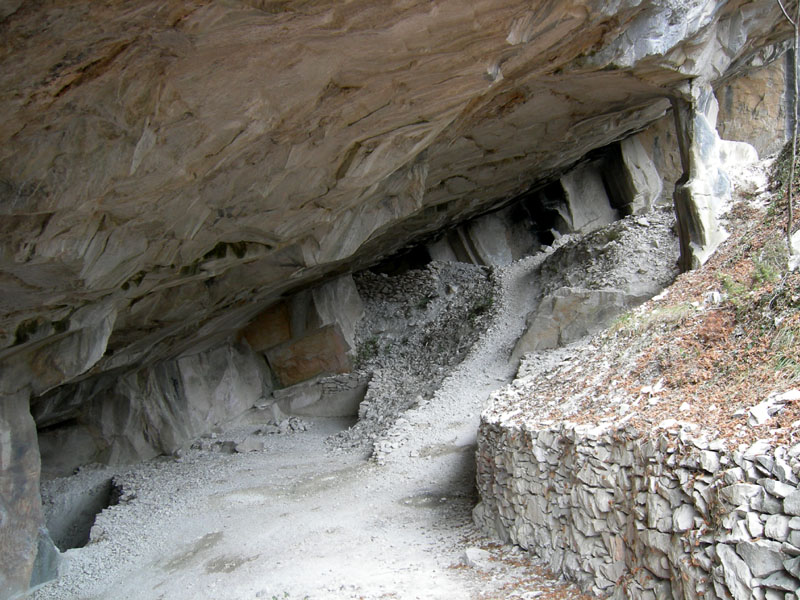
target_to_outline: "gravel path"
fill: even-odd
[[[98,518],[89,546],[67,551],[60,580],[43,586],[34,599],[193,599],[236,600],[254,598],[531,598],[565,591],[523,561],[519,550],[494,546],[480,536],[470,520],[474,497],[474,446],[479,414],[490,393],[511,379],[515,369],[508,359],[535,296],[526,277],[545,257],[541,255],[520,261],[499,271],[502,291],[496,301],[496,317],[464,361],[451,373],[433,399],[408,412],[385,436],[391,451],[377,450],[373,461],[361,453],[331,450],[324,440],[346,424],[332,420],[318,420],[307,432],[267,436],[265,450],[236,455],[192,449],[179,458],[166,458],[139,465],[118,477],[127,493],[120,504],[105,510]],[[489,552],[490,560],[464,565],[464,550],[480,546]]]
[[[387,414],[371,414],[375,426],[363,427],[355,439],[365,441],[352,450],[336,435],[351,423],[318,419],[305,431],[262,435],[264,450],[230,455],[208,449],[251,434],[254,428],[228,431],[177,457],[164,457],[121,472],[88,470],[72,479],[97,481],[113,475],[122,488],[122,501],[99,514],[87,547],[66,551],[60,580],[45,585],[33,596],[37,600],[95,599],[172,600],[207,599],[222,600],[305,598],[401,599],[578,598],[579,593],[542,576],[517,549],[492,544],[477,533],[470,516],[474,503],[474,454],[480,414],[492,393],[513,380],[517,365],[510,357],[531,313],[549,286],[565,285],[561,281],[600,286],[616,283],[608,277],[633,278],[624,270],[631,249],[614,253],[602,234],[584,239],[561,237],[555,248],[495,270],[496,287],[489,322],[460,364],[441,370],[460,351],[462,323],[444,326],[460,310],[467,316],[485,291],[469,284],[473,267],[435,266],[405,276],[412,288],[429,286],[425,302],[412,302],[405,314],[417,324],[391,335],[433,340],[443,354],[408,353],[408,346],[391,344],[402,351],[392,372],[392,351],[380,359],[380,368],[398,381],[391,386],[375,387],[371,412],[385,405]],[[639,246],[639,253],[653,246],[649,231],[663,237],[667,222],[652,231],[640,217],[612,225]],[[405,375],[409,394],[428,381],[439,386],[431,399],[412,402],[401,396]],[[595,256],[589,265],[574,264],[570,256]],[[377,325],[384,328],[401,325],[378,315]],[[458,287],[465,299],[453,296]],[[404,375],[403,364],[415,373]],[[446,279],[464,277],[462,284]]]

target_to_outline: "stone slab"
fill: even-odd
[[[289,386],[312,378],[322,374],[346,373],[352,370],[352,362],[348,354],[349,348],[338,325],[329,325],[311,332],[297,339],[279,345],[267,352],[268,361],[275,374],[283,386]]]
[[[20,595],[27,590],[32,576],[39,545],[39,529],[43,522],[39,484],[39,455],[34,421],[30,413],[27,396],[19,394],[12,397],[0,395],[0,600],[7,600]]]
[[[264,351],[290,340],[292,336],[288,306],[285,302],[280,302],[268,308],[257,316],[253,321],[242,330],[241,335],[254,351]]]

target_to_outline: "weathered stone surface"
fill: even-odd
[[[515,354],[522,354],[564,345],[598,330],[608,321],[625,310],[633,302],[626,293],[613,290],[595,290],[568,288],[562,288],[543,299],[536,311],[532,314],[525,333],[518,342]]]
[[[288,305],[284,302],[280,302],[262,312],[246,327],[242,331],[242,335],[253,350],[263,351],[290,340],[292,336]]]
[[[38,427],[47,428],[39,436],[44,470],[52,477],[70,474],[77,466],[91,462],[122,464],[173,451],[203,432],[237,417],[263,400],[272,390],[271,378],[264,359],[247,348],[234,345],[183,357],[116,377],[92,379],[76,386],[64,387],[38,399],[31,405]],[[65,427],[58,424],[69,418]]]
[[[800,557],[796,557],[784,561],[784,568],[791,574],[800,580]]]
[[[367,392],[368,381],[351,376],[340,376],[311,379],[273,392],[273,396],[281,410],[286,414],[302,416],[331,417],[351,417],[359,414],[359,407]]]
[[[592,164],[587,164],[571,171],[559,180],[564,189],[565,205],[561,211],[561,215],[567,225],[569,231],[588,233],[610,224],[620,216],[611,205],[598,165]]]
[[[736,547],[736,551],[744,560],[747,564],[753,576],[761,578],[765,577],[775,572],[783,569],[783,556],[780,543],[766,540],[760,540],[751,542],[740,542]]]
[[[791,73],[791,67],[787,68],[791,59],[787,52],[782,59],[776,60],[764,68],[754,69],[725,81],[715,87],[715,93],[719,102],[718,130],[722,139],[745,141],[754,146],[760,155],[766,156],[780,150],[788,135],[788,121],[786,116],[787,102],[786,94],[787,86],[787,73]]]
[[[698,514],[696,510],[689,504],[681,504],[673,513],[673,530],[679,532],[687,531],[693,528],[694,524],[694,519]]]
[[[289,386],[304,381],[321,374],[347,373],[352,369],[352,363],[347,353],[349,348],[338,326],[328,325],[295,340],[285,343],[270,350],[267,354],[270,365],[283,386]]]
[[[196,351],[213,336],[219,344],[287,292],[337,271],[362,266],[444,226],[508,200],[546,178],[559,175],[591,150],[614,143],[662,116],[680,81],[695,79],[710,83],[745,66],[757,49],[786,36],[777,7],[766,0],[609,3],[584,0],[534,6],[520,0],[449,1],[439,5],[387,5],[285,2],[279,12],[248,1],[198,6],[175,0],[164,20],[159,2],[141,3],[133,14],[114,1],[100,10],[83,0],[61,8],[22,8],[6,16],[0,104],[7,119],[0,131],[3,226],[1,344],[28,366],[34,338],[43,357],[63,355],[57,343],[77,312],[109,302],[118,314],[106,343],[93,344],[101,371]],[[76,377],[72,369],[54,375],[51,386]],[[224,65],[216,59],[224,47]]]
[[[26,591],[32,575],[39,544],[39,529],[43,524],[39,483],[40,466],[35,425],[30,413],[27,395],[19,394],[13,396],[0,395],[0,482],[0,571],[0,599],[6,600]]]
[[[745,600],[752,599],[753,595],[753,584],[752,575],[747,565],[728,544],[717,544],[715,548],[718,557],[722,565],[724,580],[729,591],[735,600]]]
[[[764,535],[771,539],[783,542],[788,539],[789,531],[789,517],[785,515],[770,515],[767,519],[764,528]]]
[[[789,494],[785,497],[783,502],[784,512],[788,515],[796,516],[800,516],[800,491],[796,491]]]
[[[797,487],[792,485],[771,479],[766,479],[764,482],[764,489],[770,494],[779,498],[784,499],[796,491]]]
[[[337,325],[350,349],[355,349],[355,333],[356,327],[364,314],[364,305],[351,275],[346,275],[337,278],[313,289],[311,293],[314,301],[314,305],[321,325]]]
[[[764,495],[763,487],[753,484],[740,483],[722,488],[719,492],[720,497],[731,505],[736,506],[743,506],[748,507],[759,502]]]
[[[482,570],[490,570],[493,566],[490,561],[492,557],[488,551],[475,547],[466,549],[462,558],[462,563],[466,566]]]
[[[284,294],[364,266],[446,226],[502,204],[576,165],[588,152],[615,143],[664,115],[669,101],[690,79],[704,88],[746,66],[757,50],[785,38],[787,29],[774,2],[686,0],[679,2],[574,0],[533,5],[521,0],[449,0],[439,3],[250,2],[195,4],[183,1],[99,4],[83,0],[58,5],[5,2],[0,9],[5,44],[0,55],[0,212],[0,394],[34,394],[37,422],[54,426],[74,417],[86,427],[102,424],[97,453],[102,460],[122,461],[175,447],[198,430],[238,409],[228,380],[212,381],[177,363],[219,349]],[[690,168],[691,182],[683,209],[690,217],[717,209]],[[717,236],[683,228],[695,257],[710,251]],[[175,387],[202,386],[198,411]],[[155,438],[129,433],[129,423],[144,418]],[[242,397],[246,405],[265,380],[260,376]],[[77,433],[81,453],[91,452],[87,435]],[[184,409],[191,417],[172,418]]]
[[[46,529],[42,527],[39,531],[39,535],[35,562],[33,567],[29,584],[30,588],[34,589],[42,585],[57,578],[59,574],[59,569],[62,559],[61,554],[48,533]]]
[[[621,160],[625,168],[615,177],[606,179],[611,180],[620,187],[618,196],[626,201],[617,208],[631,214],[643,214],[650,211],[652,207],[656,205],[662,193],[663,186],[662,177],[659,173],[650,155],[644,147],[639,136],[631,136],[620,143]]]
[[[648,434],[623,426],[588,427],[566,423],[546,424],[534,418],[507,426],[502,410],[489,407],[484,413],[479,434],[477,483],[482,498],[481,510],[474,513],[475,522],[486,531],[504,531],[507,540],[521,545],[553,567],[600,597],[626,598],[638,586],[649,590],[662,585],[659,598],[713,597],[711,586],[720,598],[765,598],[769,589],[781,591],[790,583],[800,586],[792,570],[800,551],[794,544],[792,524],[797,519],[782,513],[782,503],[766,492],[765,487],[773,489],[778,480],[760,476],[757,483],[743,483],[749,470],[776,471],[786,448],[765,448],[760,442],[745,451],[727,452],[720,443],[694,438],[677,429]],[[698,472],[702,457],[713,446],[719,464],[739,463],[743,465],[713,474]],[[546,464],[543,470],[518,469],[515,464]],[[777,514],[770,514],[767,497],[777,502]],[[568,511],[560,510],[564,489]],[[779,539],[761,539],[767,531]],[[612,582],[622,580],[627,584],[615,588]],[[607,490],[601,485],[604,480],[612,482]],[[744,458],[751,449],[753,458]]]
[[[704,263],[717,247],[728,237],[720,222],[721,211],[730,198],[730,181],[722,169],[720,150],[721,142],[715,127],[717,111],[716,101],[708,84],[690,82],[681,96],[676,96],[673,102],[684,174],[674,193],[674,202],[681,235],[681,264],[684,269],[694,268]]]
[[[239,453],[245,453],[249,452],[260,451],[264,449],[264,441],[256,435],[251,434],[235,444],[235,451]]]
[[[783,572],[776,572],[766,578],[761,582],[763,586],[770,588],[792,593],[797,591],[798,587],[798,580]]]

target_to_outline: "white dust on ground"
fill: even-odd
[[[184,600],[188,599],[243,600],[254,598],[528,599],[559,588],[560,598],[579,597],[578,593],[542,576],[521,550],[493,545],[475,529],[470,515],[474,504],[474,455],[479,419],[491,393],[512,380],[517,366],[510,358],[515,343],[525,328],[526,317],[541,299],[541,265],[560,248],[580,241],[567,235],[546,251],[496,270],[493,318],[461,363],[451,369],[433,396],[406,412],[375,440],[371,461],[364,451],[347,451],[329,441],[347,423],[319,419],[308,430],[282,435],[263,435],[264,450],[232,455],[198,449],[141,464],[115,476],[123,488],[123,502],[100,513],[87,547],[67,551],[60,580],[45,585],[34,596],[35,600],[98,599]],[[493,559],[480,565],[463,565],[464,550],[477,545],[489,551]],[[642,229],[631,219],[616,226]],[[643,233],[637,243],[647,246],[649,234]]]
[[[316,422],[307,432],[265,437],[265,450],[238,455],[191,450],[178,459],[164,458],[137,466],[119,478],[136,496],[101,513],[89,546],[67,551],[60,580],[43,586],[33,597],[37,600],[92,598],[241,600],[253,598],[401,598],[406,599],[533,598],[558,583],[537,577],[535,569],[516,559],[523,556],[519,550],[494,548],[475,531],[470,514],[474,504],[474,447],[479,415],[490,392],[512,379],[514,368],[507,358],[536,296],[524,278],[545,256],[537,255],[501,269],[495,319],[467,357],[447,378],[433,399],[407,413],[394,427],[406,430],[405,444],[377,460],[366,461],[363,453],[331,452],[324,439],[344,424],[332,420]],[[488,548],[495,559],[485,568],[463,566],[463,552],[474,545]]]

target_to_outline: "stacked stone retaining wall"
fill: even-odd
[[[536,429],[483,416],[477,455],[477,481],[482,501],[475,510],[475,521],[485,532],[522,547],[545,562],[551,570],[579,583],[584,590],[602,597],[645,599],[748,599],[800,600],[800,445],[773,447],[765,441],[731,452],[723,442],[698,439],[678,423],[646,435],[631,426],[591,427],[567,423]]]

